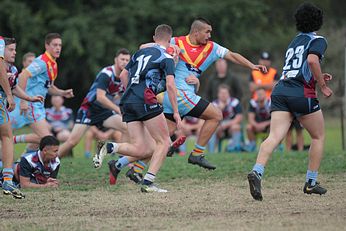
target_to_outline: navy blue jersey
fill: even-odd
[[[282,76],[280,80],[273,90],[272,95],[280,95],[311,98],[316,98],[315,84],[315,80],[310,70],[307,62],[307,58],[309,54],[313,54],[317,55],[320,59],[321,62],[327,47],[327,42],[325,38],[321,36],[316,35],[316,33],[299,33],[293,40],[288,47],[286,52],[285,61],[283,69]]]
[[[157,94],[166,90],[166,75],[174,75],[175,67],[173,59],[170,55],[166,53],[166,49],[164,47],[157,45],[151,47],[145,48],[138,51],[132,56],[130,62],[127,64],[126,69],[129,73],[128,77],[129,79],[126,91],[125,92],[121,99],[120,104],[121,106],[125,103],[143,103],[150,104],[157,103],[156,96]]]
[[[87,109],[91,106],[95,107],[99,109],[103,109],[103,107],[96,99],[96,95],[97,89],[101,89],[105,91],[106,91],[106,97],[112,101],[115,96],[120,95],[123,93],[124,89],[119,78],[115,75],[115,72],[114,65],[103,68],[100,72],[99,72],[82,103],[81,108],[86,109]]]
[[[271,108],[271,102],[269,99],[265,100],[265,101],[262,106],[257,100],[251,99],[249,103],[249,112],[254,113],[255,115],[255,121],[257,122],[261,122],[265,121],[270,120],[271,116],[270,112]]]

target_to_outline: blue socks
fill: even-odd
[[[312,186],[316,185],[317,178],[318,174],[318,171],[315,171],[307,170],[306,177],[306,182],[309,182],[311,185]]]
[[[116,163],[115,162],[115,167],[119,170],[120,170],[124,167],[128,165],[130,163],[127,157],[121,157],[121,159],[120,157]]]
[[[261,179],[264,173],[265,167],[261,164],[256,163],[253,168],[253,171],[255,171],[260,175]]]

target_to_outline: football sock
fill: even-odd
[[[138,160],[140,161],[136,161],[134,164],[134,168],[133,166],[135,172],[140,173],[142,173],[146,166],[147,166],[145,162]]]
[[[259,175],[261,177],[261,179],[264,173],[265,167],[261,164],[256,163],[253,168],[253,171],[256,171]]]
[[[198,156],[203,154],[205,149],[205,147],[201,146],[196,143],[195,146],[195,147],[192,152],[193,157],[194,156]]]
[[[107,152],[109,154],[117,153],[118,151],[119,145],[117,143],[111,142],[106,144]]]
[[[155,179],[155,174],[153,174],[149,172],[148,171],[145,175],[144,179],[143,180],[143,184],[145,185],[149,185],[153,183]]]
[[[313,186],[316,184],[318,173],[318,171],[315,171],[307,170],[306,177],[306,182],[309,182],[310,179],[310,183],[312,187]]]
[[[13,142],[14,144],[21,143],[26,143],[26,135],[16,135],[18,136],[13,136]]]
[[[115,167],[119,170],[120,170],[124,167],[128,165],[130,163],[128,159],[129,158],[122,156],[124,157],[119,158],[115,164]]]
[[[85,158],[90,158],[91,156],[91,152],[90,151],[86,151],[84,154]]]
[[[241,132],[239,131],[237,131],[232,134],[233,142],[233,146],[236,147],[240,147],[241,139]]]
[[[11,168],[4,168],[3,171],[3,178],[4,182],[7,181],[12,181],[12,180],[14,173],[13,169]]]

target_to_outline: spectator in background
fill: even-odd
[[[303,128],[300,123],[297,119],[294,119],[287,133],[286,138],[286,151],[290,152],[292,150],[303,151],[305,147],[304,148],[304,143]],[[296,132],[296,145],[293,145],[293,130],[297,131]]]
[[[181,129],[177,130],[176,132],[176,136],[179,137],[183,136],[187,137],[192,136],[198,136],[201,128],[203,124],[203,120],[201,119],[189,116],[187,116],[182,120],[182,124]],[[187,144],[186,143],[188,142],[184,142],[179,148],[179,154],[180,156],[184,156],[186,153],[187,147],[186,149]]]
[[[61,142],[64,142],[69,138],[70,134],[70,130],[72,129],[73,125],[73,114],[72,109],[63,106],[64,102],[64,100],[62,96],[53,96],[51,97],[51,101],[52,107],[47,109],[46,110],[46,118],[51,127],[51,131],[54,136]]]
[[[35,53],[31,52],[28,52],[24,54],[22,60],[23,69],[27,68],[33,61],[36,57]]]
[[[233,96],[239,99],[242,97],[242,88],[240,84],[238,79],[235,77],[231,77],[231,76],[228,70],[228,64],[226,60],[224,59],[220,59],[215,62],[215,74],[210,78],[208,78],[208,83],[206,91],[207,91],[206,98],[211,102],[217,98],[218,91],[218,87],[222,84],[229,86]]]
[[[213,148],[218,141],[222,138],[232,136],[232,141],[227,147],[226,151],[230,152],[234,152],[241,151],[241,132],[242,112],[242,108],[240,102],[237,98],[231,97],[230,92],[230,87],[222,83],[218,88],[218,95],[217,99],[213,101],[213,104],[221,110],[223,115],[223,119],[217,129],[215,133],[212,137],[209,143],[209,148],[210,152],[214,152]]]
[[[270,122],[270,109],[271,103],[270,99],[266,97],[266,92],[262,87],[256,90],[257,99],[251,99],[249,103],[248,121],[247,130],[247,135],[249,143],[244,149],[245,151],[252,152],[256,150],[256,133],[265,133],[269,132]]]
[[[57,177],[60,165],[60,161],[58,157],[58,153],[59,141],[53,136],[46,136],[41,139],[39,146],[39,150],[35,152],[27,153],[22,156],[20,162],[14,165],[14,172],[15,174],[13,180],[16,184],[20,184],[21,188],[37,188],[54,187],[58,187],[59,183]],[[2,183],[2,172],[0,172],[0,178]]]
[[[121,138],[121,132],[118,131],[113,129],[103,128],[100,129],[95,126],[91,126],[87,132],[86,132],[84,141],[85,145],[84,144],[85,151],[84,155],[86,158],[90,158],[91,156],[91,154],[92,144],[94,140],[98,140],[102,141],[111,140],[116,142],[120,142]]]
[[[277,70],[272,67],[271,66],[271,58],[269,53],[267,52],[262,52],[259,60],[259,64],[262,65],[266,66],[267,70],[268,70],[266,74],[260,71],[254,70],[252,71],[249,79],[250,83],[249,85],[250,91],[252,94],[252,98],[256,100],[257,99],[256,90],[260,88],[263,88],[266,92],[266,98],[270,98],[272,90],[275,85],[279,79],[280,78],[278,74],[277,75]]]

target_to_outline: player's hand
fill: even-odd
[[[59,185],[59,181],[56,179],[50,177],[50,178],[47,179],[47,181],[46,185],[50,187],[58,187]]]
[[[330,97],[333,93],[333,91],[326,85],[322,85],[324,86],[320,87],[320,89],[322,93],[325,97]]]
[[[199,80],[196,76],[191,74],[192,75],[190,75],[185,79],[186,83],[191,85],[195,85],[199,84],[200,81]]]
[[[67,89],[66,91],[65,89],[62,96],[66,98],[73,98],[74,96],[73,89]]]
[[[261,71],[263,73],[267,73],[268,71],[266,67],[267,66],[261,65],[253,65],[255,66],[251,69]]]
[[[27,101],[21,100],[20,103],[20,113],[21,115],[25,115],[28,111],[29,108],[28,105]]]
[[[176,123],[177,129],[178,130],[180,130],[182,127],[182,123],[181,118],[178,112],[177,112],[173,114],[173,117]]]
[[[43,103],[44,101],[44,97],[40,95],[32,97],[31,96],[29,101],[34,102],[39,102]]]
[[[7,110],[10,112],[14,110],[15,108],[15,103],[14,99],[12,95],[8,95],[10,96],[7,96]]]
[[[332,75],[328,73],[323,73],[323,77],[325,81],[331,81],[332,79]]]

